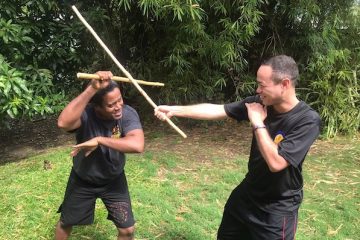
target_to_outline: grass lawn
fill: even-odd
[[[217,228],[220,222],[224,204],[231,191],[243,178],[247,170],[247,164],[249,139],[227,137],[223,133],[220,138],[213,133],[219,129],[204,129],[203,132],[192,132],[185,141],[176,135],[169,135],[161,132],[148,134],[145,154],[128,155],[126,169],[137,227],[136,239],[185,239],[200,240],[215,239]],[[360,139],[338,138],[330,141],[317,141],[307,157],[303,169],[305,179],[304,194],[304,201],[300,209],[297,240],[312,239],[359,239],[360,217]],[[46,153],[0,166],[0,240],[17,239],[53,239],[54,226],[60,216],[56,212],[63,197],[67,179],[71,167],[70,146],[51,149]],[[102,202],[98,201],[94,224],[86,227],[75,227],[71,239],[96,239],[100,240],[115,239],[117,233],[111,222],[106,219],[107,214]],[[44,161],[50,161],[51,169],[44,169]]]

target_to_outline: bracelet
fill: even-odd
[[[264,125],[255,125],[253,128],[254,133],[257,129],[265,128],[266,130],[266,126]]]

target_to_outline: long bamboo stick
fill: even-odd
[[[77,16],[92,34],[98,42],[108,54],[129,80],[132,82],[137,89],[153,107],[154,109],[158,107],[157,106],[147,94],[139,85],[133,78],[130,73],[126,70],[116,58],[97,34],[93,29],[82,16],[75,6],[72,6],[73,11],[75,12]],[[183,137],[185,138],[187,137],[185,133],[174,124],[169,118],[164,115],[166,122],[174,129]]]
[[[98,75],[97,74],[81,73],[77,73],[77,78],[82,79],[100,79]],[[139,84],[153,86],[164,86],[164,83],[157,82],[153,82],[141,80],[137,80],[135,78],[134,81],[135,81]],[[110,79],[112,80],[122,82],[131,83],[131,82],[128,78],[116,76],[114,76]]]

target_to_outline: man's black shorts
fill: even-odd
[[[94,214],[96,199],[101,198],[108,211],[108,219],[114,222],[115,225],[119,228],[127,228],[133,226],[135,223],[132,211],[131,204],[126,177],[124,171],[120,176],[103,186],[99,186],[93,185],[80,179],[72,169],[70,174],[63,202],[59,208],[58,213],[61,213],[60,221],[63,227],[78,225],[83,225],[92,224],[94,220]]]
[[[296,230],[297,226],[297,213],[292,216],[281,216],[273,214],[266,213],[258,210],[253,209],[252,212],[248,212],[245,210],[243,216],[234,215],[229,211],[225,208],[221,224],[218,231],[218,240],[261,240],[265,239],[280,240],[291,240],[295,239]]]
[[[225,206],[222,220],[218,232],[218,240],[261,240],[265,239],[278,240],[293,240],[295,237],[297,226],[297,211],[291,214],[286,214],[282,215],[266,212],[262,210],[253,204],[251,202],[246,196],[239,196],[236,188],[230,196]]]

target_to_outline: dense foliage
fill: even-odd
[[[55,1],[7,1],[1,0],[0,19],[0,120],[6,124],[9,117],[14,118],[28,117],[35,118],[39,116],[59,112],[66,103],[65,91],[69,90],[73,83],[71,74],[81,66],[85,64],[85,56],[79,55],[76,51],[79,46],[79,34],[75,27],[68,8]]]
[[[134,78],[164,82],[167,86],[161,89],[149,88],[145,89],[157,103],[191,103],[203,101],[224,102],[242,98],[254,92],[256,70],[263,59],[275,54],[283,53],[293,56],[301,67],[302,77],[299,87],[300,97],[308,101],[322,115],[325,136],[334,136],[337,132],[350,133],[359,130],[360,119],[359,104],[359,61],[360,57],[359,2],[352,0],[291,1],[261,0],[210,0],[206,1],[178,0],[88,0],[76,2],[76,6]],[[80,89],[79,82],[74,79],[76,71],[93,72],[100,69],[109,69],[121,76],[119,71],[73,14],[70,7],[71,1],[1,1],[0,21],[0,120],[58,112],[70,96]],[[152,110],[130,84],[124,87],[125,96],[142,111]]]
[[[348,1],[330,0],[328,1],[292,1],[286,3],[281,1],[268,1],[269,4],[263,4],[261,11],[265,14],[260,26],[261,30],[255,37],[249,48],[249,53],[256,58],[249,61],[252,70],[257,68],[253,64],[259,56],[269,56],[280,53],[285,53],[294,57],[300,65],[302,76],[299,87],[300,97],[310,103],[321,115],[323,122],[325,136],[329,137],[334,136],[337,132],[348,133],[358,132],[360,125],[360,84],[359,80],[360,68],[360,8],[359,1]]]

